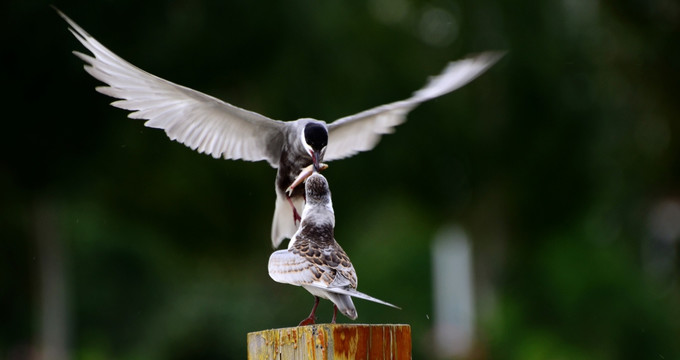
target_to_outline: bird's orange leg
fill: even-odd
[[[287,199],[292,208],[293,212],[294,221],[296,225],[301,221],[301,217],[296,208],[291,198],[287,196]]]
[[[315,324],[315,313],[319,303],[319,297],[315,296],[315,302],[311,312],[309,316],[301,321],[298,326],[312,325]]]

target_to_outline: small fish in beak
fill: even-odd
[[[324,170],[328,168],[328,165],[324,163],[319,163],[316,159],[318,158],[314,157],[314,163],[302,169],[300,173],[290,186],[286,190],[287,195],[290,197],[295,187],[302,183],[310,176],[315,172],[319,172]]]

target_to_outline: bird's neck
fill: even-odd
[[[334,239],[334,218],[314,218],[314,222],[312,220],[303,218],[299,228],[289,243],[288,248],[289,249],[293,248],[298,241],[306,241],[316,243],[321,245],[333,243]]]
[[[308,202],[304,205],[302,216],[302,223],[330,223],[334,228],[335,222],[334,211],[330,200],[324,204],[312,204],[312,200],[308,198]]]

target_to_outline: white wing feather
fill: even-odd
[[[318,281],[310,269],[315,265],[304,258],[293,253],[287,250],[278,250],[271,254],[268,265],[268,271],[271,278],[275,281],[281,283],[299,286],[306,285],[311,285]]]
[[[135,119],[146,119],[145,126],[165,130],[168,137],[202,153],[211,154],[214,158],[239,159],[254,161],[266,160],[274,167],[278,166],[282,140],[281,129],[285,126],[283,122],[273,120],[259,114],[239,108],[210,96],[186,87],[178,85],[141,70],[110,51],[64,14],[57,10],[70,26],[70,31],[94,56],[73,52],[86,63],[85,70],[92,76],[108,85],[96,88],[101,93],[121,100],[112,103],[113,106],[130,111],[129,117]]]
[[[450,63],[441,74],[430,79],[426,86],[414,93],[411,98],[380,106],[346,117],[339,119],[328,125],[329,135],[328,146],[324,158],[325,162],[349,157],[359,152],[370,150],[376,146],[383,134],[388,134],[394,132],[394,127],[404,122],[408,113],[420,103],[453,91],[465,85],[480,75],[501,58],[504,53],[488,52],[479,55]]]
[[[325,282],[317,280],[311,270],[315,265],[306,259],[287,250],[277,250],[270,257],[268,267],[268,271],[271,278],[276,282],[300,286],[312,286],[322,290],[338,294],[361,298],[367,300],[400,309],[400,308],[394,305],[370,296],[349,287],[350,281],[342,277],[337,277],[329,284]]]

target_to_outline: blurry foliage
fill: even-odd
[[[330,120],[408,96],[448,62],[470,53],[492,49],[509,50],[504,60],[466,88],[418,107],[394,135],[386,136],[374,151],[332,164],[325,174],[330,181],[337,218],[336,237],[355,262],[361,290],[404,307],[401,312],[357,299],[360,323],[411,323],[415,358],[430,358],[431,302],[429,243],[441,226],[454,222],[466,227],[474,241],[479,307],[477,357],[499,359],[626,359],[680,357],[677,244],[670,276],[656,277],[647,272],[641,250],[649,239],[647,221],[653,203],[679,197],[680,79],[680,6],[671,0],[631,1],[550,0],[541,2],[372,0],[366,2],[326,1],[69,1],[53,3],[114,52],[149,72],[280,120],[308,116]],[[275,171],[263,163],[218,161],[192,151],[108,105],[112,100],[93,91],[96,84],[70,50],[84,51],[46,1],[6,1],[2,6],[5,123],[0,179],[0,358],[26,358],[39,351],[41,287],[36,232],[36,204],[50,203],[58,216],[57,237],[65,252],[69,350],[78,359],[145,359],[244,358],[247,331],[295,325],[311,308],[313,299],[305,290],[272,282],[266,273]],[[333,306],[327,301],[320,305],[319,321],[330,321]]]

